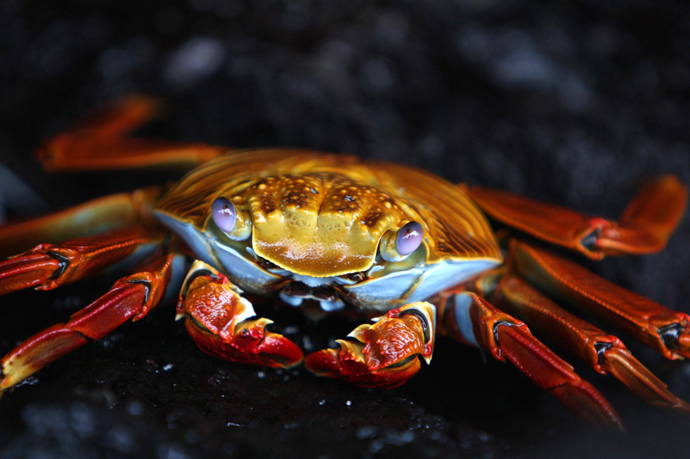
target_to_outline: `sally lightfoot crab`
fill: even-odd
[[[396,164],[301,150],[234,150],[222,147],[132,138],[125,135],[152,117],[157,105],[150,99],[133,96],[49,141],[38,154],[48,171],[169,166],[196,167],[171,188],[154,187],[98,199],[65,211],[0,228],[0,251],[29,250],[0,263],[0,294],[30,287],[43,291],[112,269],[135,271],[118,280],[109,291],[63,323],[46,328],[8,352],[1,360],[0,391],[8,390],[45,365],[92,340],[100,339],[128,320],[142,319],[151,309],[179,295],[177,314],[203,352],[235,362],[272,367],[289,367],[302,363],[315,374],[343,379],[363,387],[396,387],[412,377],[421,367],[421,359],[430,362],[437,333],[485,350],[498,360],[509,362],[582,418],[622,427],[622,421],[606,399],[530,331],[590,365],[598,372],[611,375],[650,403],[690,413],[690,405],[677,397],[627,350],[621,341],[573,314],[578,311],[623,331],[673,360],[690,356],[690,317],[615,285],[526,239],[525,235],[599,259],[607,255],[642,254],[661,250],[684,214],[688,189],[671,175],[647,183],[615,222],[485,188],[451,184],[427,172]],[[309,315],[342,314],[365,321],[333,347],[306,355],[287,338],[269,330],[270,319],[257,316],[248,297],[261,296],[304,310]],[[523,238],[496,237],[485,215],[519,232]]]

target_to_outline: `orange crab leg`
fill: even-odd
[[[160,233],[149,233],[138,227],[134,227],[115,231],[101,235],[69,240],[56,245],[50,244],[40,244],[33,249],[4,261],[0,262],[0,295],[21,289],[33,287],[40,290],[49,290],[100,272],[119,262],[126,261],[135,262],[148,256],[162,244],[164,236]]]
[[[91,341],[101,339],[128,320],[139,320],[161,301],[170,282],[173,266],[173,254],[153,262],[136,274],[120,278],[108,292],[86,307],[74,314],[67,323],[54,325],[28,339],[4,356],[0,362],[0,393],[17,384],[33,373],[59,358]]]
[[[307,369],[320,376],[346,380],[361,387],[393,388],[401,385],[417,373],[421,366],[419,356],[429,363],[431,359],[435,337],[435,309],[431,304],[424,302],[417,302],[389,311],[386,315],[376,318],[374,325],[366,324],[360,325],[347,336],[353,340],[337,340],[340,348],[326,349],[308,355],[304,361]]]
[[[209,265],[197,260],[192,266],[183,284],[177,308],[179,318],[186,318],[185,324],[188,332],[203,351],[211,355],[238,363],[279,368],[287,368],[298,364],[304,359],[300,348],[283,336],[264,329],[273,322],[265,318],[257,318],[251,303],[239,295],[239,290],[223,275]]]
[[[618,338],[605,332],[563,309],[544,296],[521,279],[510,276],[503,279],[498,285],[491,299],[503,310],[526,321],[540,336],[547,337],[567,349],[600,373],[614,376],[639,396],[654,405],[667,407],[690,413],[690,405],[670,392],[665,384],[635,358]]]
[[[641,189],[624,211],[618,223],[598,217],[590,217],[562,207],[538,202],[519,196],[504,192],[475,186],[465,188],[472,198],[487,214],[499,221],[546,241],[576,250],[593,259],[602,259],[605,255],[642,254],[655,252],[662,249],[677,226],[687,206],[688,190],[675,176],[667,175],[650,182]]]
[[[69,131],[56,136],[47,142],[38,152],[38,157],[46,170],[55,171],[72,171],[143,168],[160,166],[190,168],[231,150],[230,149],[202,144],[183,143],[137,138],[129,138],[125,135],[139,127],[154,117],[160,105],[153,99],[142,96],[132,96],[89,117]]]
[[[609,424],[619,429],[623,428],[622,421],[614,409],[602,395],[590,384],[578,376],[571,365],[564,361],[533,336],[525,324],[500,310],[478,295],[470,292],[449,292],[436,299],[439,309],[439,322],[442,330],[452,337],[466,343],[485,349],[496,359],[503,362],[507,361],[514,365],[539,387],[548,391],[578,417],[588,421]]]
[[[515,243],[512,250],[513,265],[518,274],[542,290],[553,295],[574,307],[593,315],[620,329],[653,348],[669,359],[678,359],[690,356],[690,316],[684,313],[672,310],[647,298],[627,290],[599,277],[577,264],[543,250],[521,243]]]
[[[150,209],[161,193],[161,188],[152,187],[128,193],[115,194],[96,199],[77,206],[43,216],[13,223],[0,228],[0,257],[5,257],[26,250],[39,243],[51,243],[98,234],[103,232],[136,225],[140,223],[147,226],[151,226],[144,216],[150,213]]]

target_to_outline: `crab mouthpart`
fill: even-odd
[[[329,285],[310,286],[300,281],[292,280],[287,283],[280,289],[279,294],[281,300],[290,305],[296,307],[301,305],[305,299],[309,299],[318,301],[322,310],[328,312],[344,309],[345,305],[338,292],[333,286]]]

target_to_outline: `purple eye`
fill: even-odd
[[[410,222],[403,226],[398,233],[397,240],[397,250],[402,256],[407,255],[415,251],[421,243],[423,238],[423,228],[418,222]]]
[[[231,232],[234,228],[237,216],[237,213],[234,205],[226,198],[220,197],[213,202],[211,210],[213,220],[218,227],[225,232]]]

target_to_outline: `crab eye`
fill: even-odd
[[[397,249],[400,254],[404,256],[413,252],[418,248],[422,241],[423,237],[423,228],[418,222],[409,222],[400,229],[397,236]]]
[[[212,205],[211,212],[213,220],[218,227],[224,232],[228,233],[233,231],[237,218],[237,212],[235,206],[227,198],[220,197],[215,200]]]
[[[414,222],[409,222],[397,231],[388,231],[382,238],[379,249],[380,254],[383,259],[390,262],[398,262],[404,260],[411,254],[421,245],[423,238],[423,229],[420,223]]]

